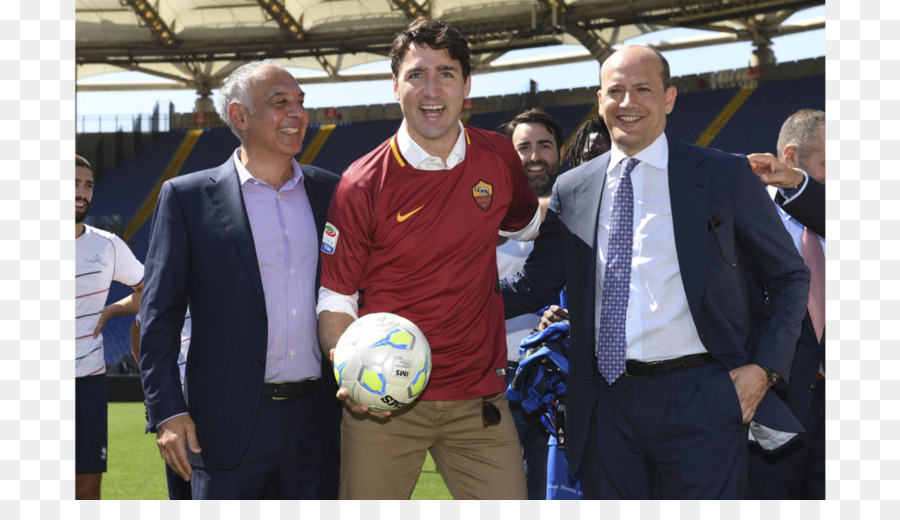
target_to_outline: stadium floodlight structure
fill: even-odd
[[[281,0],[257,0],[257,2],[266,13],[274,19],[281,29],[283,34],[290,39],[297,41],[304,39],[305,33],[302,28],[302,15],[299,22],[290,14]]]
[[[408,18],[425,17],[431,17],[430,0],[426,0],[422,6],[414,0],[392,0],[394,5],[396,5],[399,9],[405,13]]]
[[[173,48],[177,47],[179,42],[175,37],[173,32],[168,26],[160,17],[157,9],[152,6],[145,0],[121,0],[122,3],[131,7],[145,25],[164,46],[168,48]]]

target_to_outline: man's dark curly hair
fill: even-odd
[[[397,77],[401,64],[405,58],[411,43],[423,45],[436,50],[446,49],[450,57],[460,63],[464,81],[468,78],[471,72],[470,53],[467,41],[455,28],[442,21],[419,18],[410,23],[406,28],[395,37],[391,51],[391,65],[392,73]]]

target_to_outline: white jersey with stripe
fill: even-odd
[[[76,239],[76,270],[75,274],[76,290],[76,378],[102,374],[106,372],[103,350],[103,339],[101,333],[96,339],[92,336],[106,302],[111,282],[115,280],[129,286],[137,286],[143,279],[143,266],[136,258],[128,246],[114,234],[85,225],[83,234]]]

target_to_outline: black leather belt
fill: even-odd
[[[684,356],[667,360],[649,362],[645,362],[634,360],[626,360],[625,375],[635,377],[645,377],[663,374],[679,370],[701,366],[715,361],[715,357],[708,353],[697,354]]]
[[[321,379],[307,379],[299,382],[273,383],[264,383],[262,389],[262,395],[278,399],[299,398],[311,394],[322,387],[322,383]]]

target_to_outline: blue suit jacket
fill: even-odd
[[[818,369],[820,362],[824,367],[825,359],[825,333],[819,342],[808,313],[804,320],[792,368],[792,383],[782,395],[787,405],[804,427],[811,427],[810,421],[816,420],[811,415],[816,386],[825,383],[818,381]],[[779,199],[783,200],[779,192],[776,196],[776,201],[784,211],[817,234],[825,238],[825,190],[824,183],[810,177],[805,190],[788,204],[784,205],[779,203]]]
[[[252,433],[264,378],[268,331],[265,299],[252,235],[233,158],[216,168],[174,178],[163,185],[152,220],[149,248],[145,265],[145,282],[142,302],[141,357],[141,375],[148,415],[147,431],[153,431],[157,424],[177,414],[189,412],[195,424],[202,452],[198,457],[188,452],[193,465],[228,469],[236,466],[247,446]],[[319,236],[323,232],[328,206],[339,177],[327,171],[303,165],[304,182]],[[192,314],[192,338],[186,372],[187,404],[182,393],[176,359],[180,348],[179,334],[189,300]],[[323,361],[323,378],[326,384],[335,382],[330,368]],[[326,386],[326,398],[337,404],[333,391]]]
[[[822,342],[817,340],[812,322],[808,314],[804,319],[793,361],[790,384],[785,388],[779,388],[776,392],[806,431],[820,431],[822,426],[814,423],[823,419],[812,412],[815,408],[814,402],[817,397],[816,388],[825,382],[818,380],[818,370],[820,362],[824,367],[825,355],[825,336],[823,332]],[[751,461],[751,467],[756,471],[774,474],[779,474],[791,464],[795,464],[800,452],[792,448],[785,450],[783,454]]]
[[[730,370],[753,361],[787,376],[806,306],[809,273],[782,224],[763,185],[751,171],[747,158],[669,140],[669,185],[678,262],[689,307],[700,338],[707,350]],[[540,234],[522,272],[501,281],[507,317],[533,311],[546,303],[565,285],[568,297],[571,341],[567,400],[568,456],[571,471],[577,470],[584,449],[591,415],[591,385],[607,385],[596,372],[594,310],[599,297],[596,293],[597,229],[600,204],[610,154],[605,154],[558,177]],[[781,401],[770,390],[759,407],[754,419],[765,425],[788,431],[800,431],[799,425]],[[747,275],[747,268],[766,283],[769,296],[765,322],[758,331],[751,327]]]
[[[808,312],[804,317],[790,373],[790,385],[779,387],[776,391],[806,431],[819,431],[822,427],[815,422],[821,420],[821,416],[814,414],[817,387],[825,382],[818,380],[820,362],[824,367],[825,361],[825,336],[824,332],[821,341],[817,340],[814,327]],[[790,203],[781,207],[794,218],[818,234],[817,228],[824,232],[824,184],[810,177],[808,187]],[[787,450],[781,455],[757,457],[751,457],[751,467],[754,471],[775,474],[783,472],[788,466],[796,463],[797,457],[802,457],[804,452],[798,449]],[[754,312],[756,321],[761,321],[766,297],[763,286],[751,278],[755,301]],[[784,200],[779,193],[776,197],[776,203]]]

